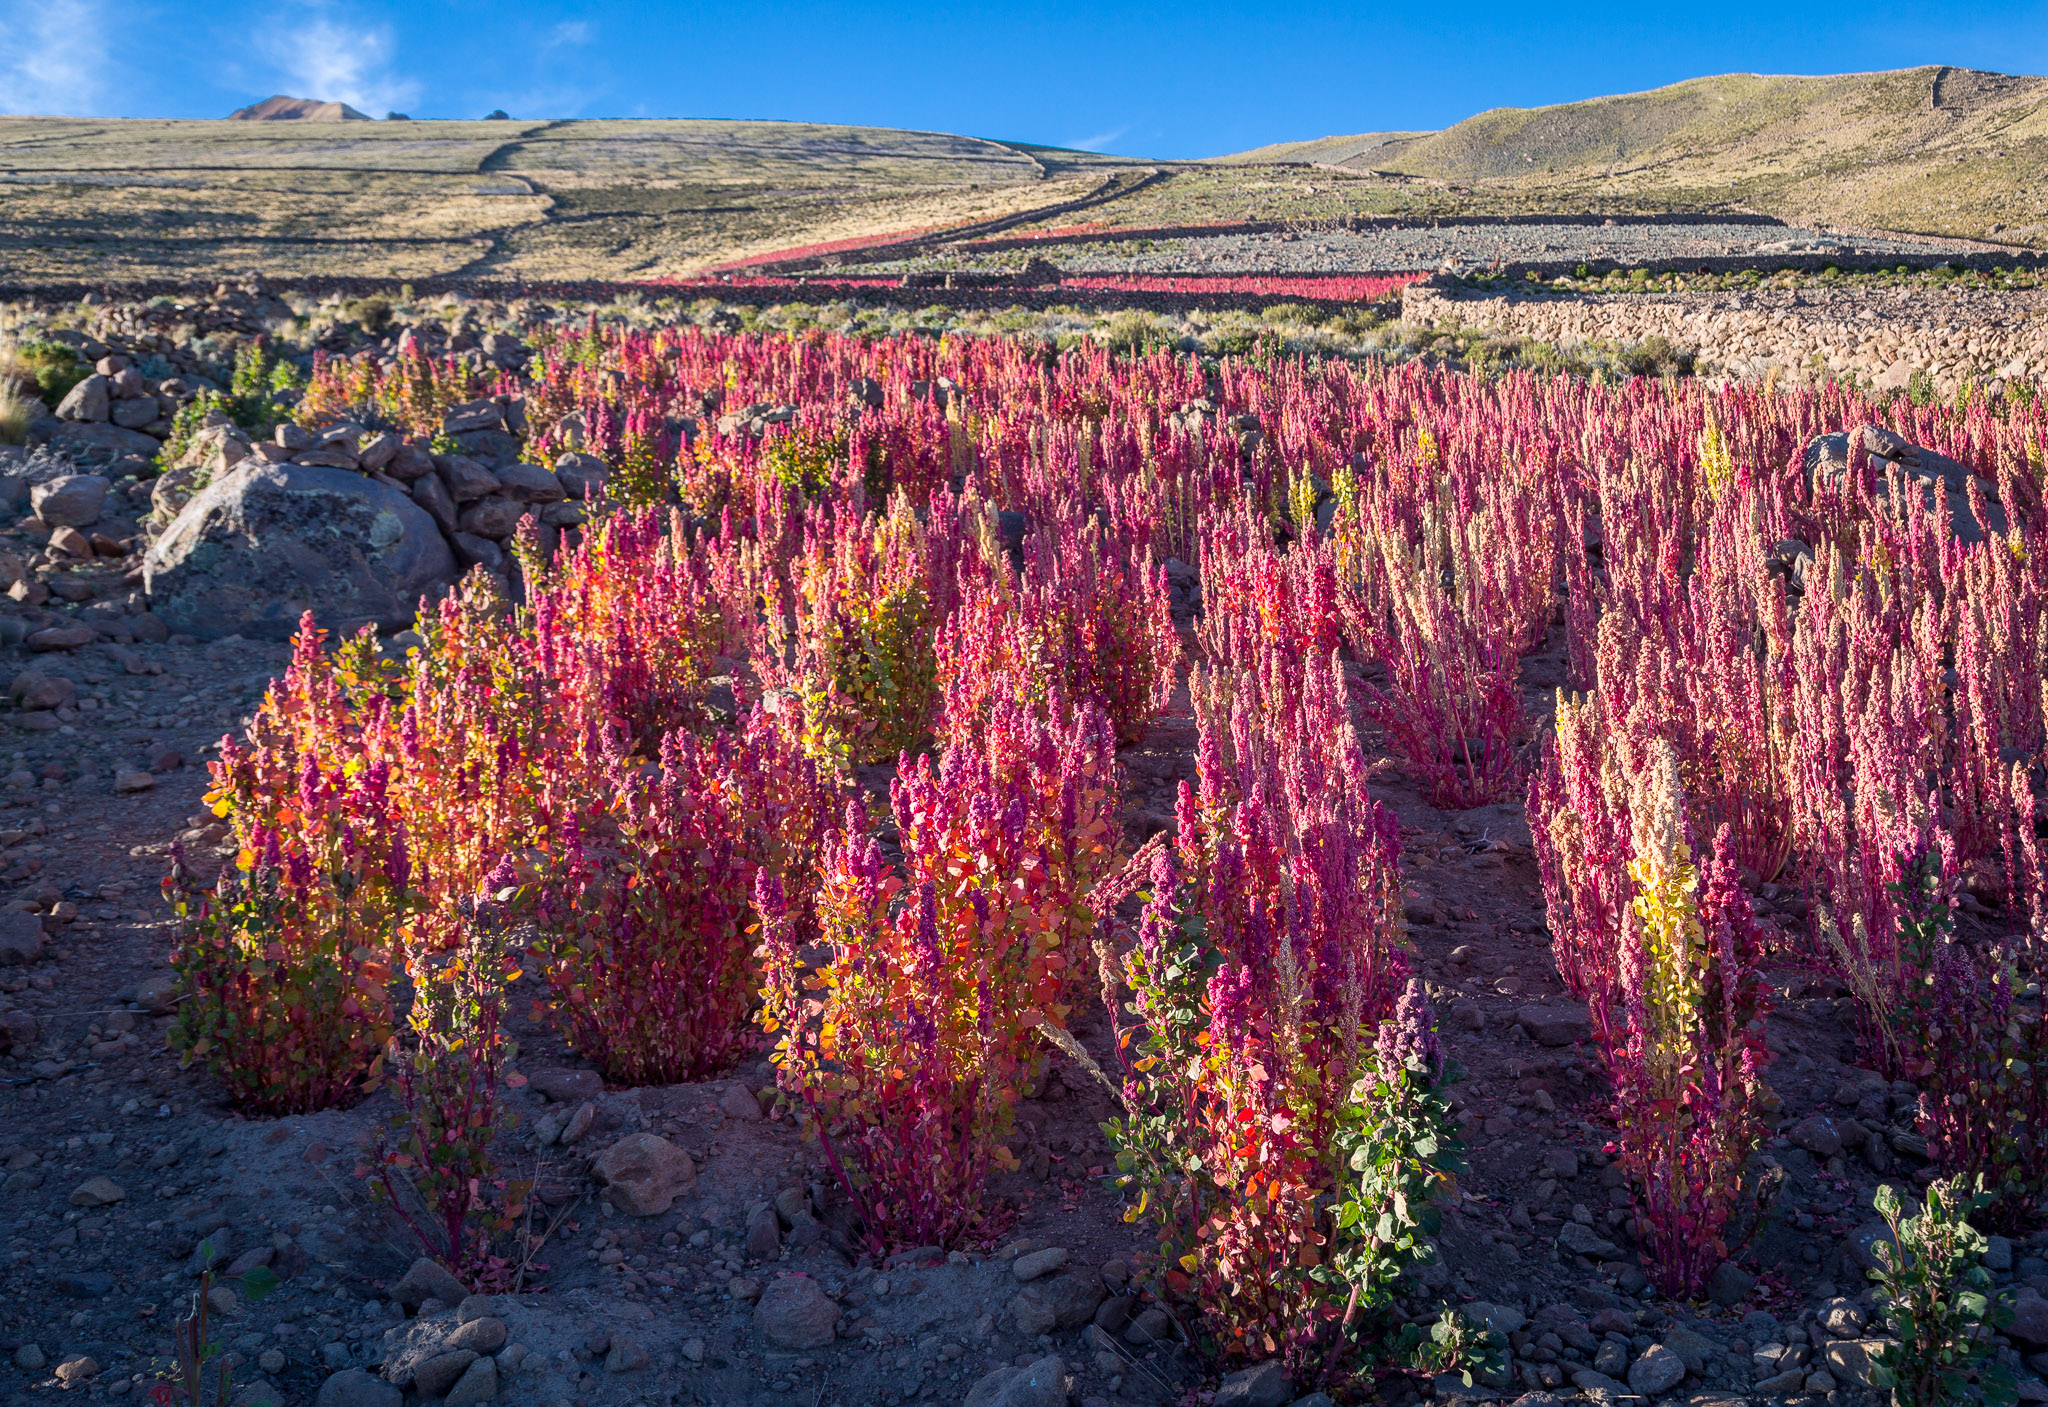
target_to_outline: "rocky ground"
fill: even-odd
[[[388,1107],[381,1096],[354,1110],[270,1121],[236,1117],[211,1083],[167,1054],[169,916],[155,890],[173,837],[217,863],[219,828],[200,806],[208,745],[248,713],[287,648],[233,637],[206,645],[145,630],[56,650],[36,645],[80,610],[0,605],[5,670],[18,681],[0,810],[6,900],[0,948],[0,1151],[7,1208],[0,1379],[10,1399],[122,1399],[146,1391],[170,1354],[170,1322],[191,1300],[205,1258],[234,1272],[267,1263],[282,1287],[259,1303],[216,1285],[213,1330],[235,1367],[238,1402],[394,1407],[401,1394],[447,1402],[788,1404],[1064,1402],[1063,1375],[1081,1403],[1169,1403],[1212,1380],[1138,1281],[1143,1230],[1121,1224],[1098,1122],[1111,1111],[1104,1093],[1064,1061],[1020,1114],[1021,1170],[996,1186],[1015,1219],[991,1244],[870,1261],[845,1240],[845,1212],[811,1148],[756,1095],[772,1076],[760,1060],[706,1085],[608,1090],[541,1025],[514,1020],[527,1086],[508,1096],[521,1121],[500,1151],[508,1175],[538,1182],[533,1228],[545,1237],[504,1294],[473,1299],[416,1259],[420,1247],[355,1172]],[[1908,1090],[1857,1066],[1847,1000],[1799,960],[1797,913],[1768,887],[1760,898],[1786,936],[1770,1039],[1780,1129],[1761,1160],[1784,1177],[1771,1213],[1697,1306],[1659,1300],[1638,1269],[1583,1010],[1563,994],[1548,949],[1526,825],[1514,804],[1454,815],[1431,810],[1386,762],[1376,781],[1402,823],[1411,940],[1464,1080],[1455,1090],[1472,1162],[1411,1312],[1448,1300],[1511,1336],[1513,1367],[1477,1388],[1429,1383],[1438,1396],[1513,1397],[1531,1391],[1704,1403],[1809,1397],[1864,1402],[1874,1186],[1920,1167]],[[1165,824],[1175,782],[1192,774],[1193,723],[1178,712],[1124,752],[1132,840]],[[1998,1280],[2024,1295],[2015,1348],[2048,1352],[2048,1234],[1992,1245]],[[1232,1382],[1216,1401],[1286,1403],[1297,1390],[1266,1375]],[[1524,677],[1535,708],[1561,678],[1560,659],[1531,659]],[[1106,1025],[1098,1012],[1078,1025],[1083,1042],[1108,1061]]]
[[[1748,223],[1621,223],[1594,217],[1578,223],[1392,222],[1381,228],[1308,230],[1261,233],[1180,234],[1155,241],[1088,242],[1086,236],[1032,242],[1031,248],[977,258],[946,256],[872,266],[874,272],[1021,263],[1030,251],[1070,272],[1096,274],[1175,274],[1376,272],[1484,267],[1494,263],[1562,265],[1611,262],[1625,266],[1666,265],[1676,261],[1822,255],[1849,260],[1938,255],[1954,247],[1954,242],[1895,235],[1847,235],[1806,227]]]

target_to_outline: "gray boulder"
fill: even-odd
[[[44,933],[41,920],[36,914],[10,911],[0,914],[0,966],[14,965],[27,966],[39,961],[43,953]]]
[[[139,431],[99,422],[63,422],[56,427],[47,442],[51,449],[78,463],[110,464],[127,456],[153,460],[161,448],[157,440]]]
[[[514,463],[496,471],[505,495],[517,502],[531,504],[557,502],[566,498],[566,490],[553,472],[541,466],[527,463]]]
[[[398,1388],[359,1368],[349,1368],[332,1375],[324,1382],[316,1395],[315,1407],[400,1407],[403,1395]]]
[[[527,511],[525,506],[504,495],[493,494],[465,504],[458,517],[458,531],[496,540],[510,537]]]
[[[1643,1396],[1658,1396],[1677,1386],[1686,1374],[1686,1367],[1679,1355],[1663,1344],[1654,1344],[1629,1367],[1628,1384],[1633,1391]]]
[[[564,453],[557,458],[554,469],[557,480],[566,490],[570,498],[580,500],[594,500],[602,496],[609,469],[604,460],[592,454],[571,451]]]
[[[1231,1373],[1223,1379],[1214,1397],[1215,1407],[1283,1407],[1293,1399],[1293,1393],[1287,1374],[1279,1361],[1270,1359],[1253,1366]]]
[[[412,482],[410,492],[413,499],[425,510],[444,533],[456,532],[458,508],[442,476],[438,471],[430,469]]]
[[[101,475],[71,474],[51,479],[32,488],[30,494],[31,506],[37,517],[49,525],[81,527],[95,523],[99,517],[111,482]]]
[[[1011,1301],[1010,1308],[1021,1332],[1029,1338],[1079,1326],[1088,1322],[1106,1296],[1099,1274],[1093,1271],[1065,1273],[1031,1282]]]
[[[1919,498],[1922,508],[1932,512],[1938,501],[1945,500],[1950,510],[1955,537],[1969,544],[1982,541],[1986,528],[2001,535],[2008,529],[2003,507],[1996,500],[1996,486],[1957,461],[1913,443],[1883,426],[1863,425],[1852,430],[1814,437],[1806,447],[1802,467],[1810,485],[1837,484],[1848,476],[1857,450],[1867,454],[1877,476],[1876,492],[1885,497],[1899,487]],[[1979,525],[1968,502],[1968,487],[1973,476],[1986,502],[1988,523]]]
[[[454,580],[456,567],[447,543],[424,508],[388,484],[341,470],[251,461],[244,462],[192,498],[151,548],[144,562],[144,582],[154,613],[173,629],[209,640],[236,633],[250,638],[289,639],[307,609],[328,628],[349,632],[368,622],[395,629],[412,622],[420,594]]]
[[[498,492],[502,486],[499,478],[483,465],[468,457],[459,455],[437,456],[436,466],[452,499],[458,504],[470,502]]]
[[[1067,1370],[1058,1356],[1047,1356],[1025,1367],[1007,1366],[995,1369],[977,1381],[965,1400],[965,1407],[1065,1407],[1070,1399]]]
[[[810,1351],[831,1345],[841,1314],[840,1307],[828,1297],[818,1283],[805,1276],[790,1275],[776,1278],[762,1292],[753,1314],[754,1326],[772,1346],[785,1350]]]
[[[592,1171],[612,1205],[633,1216],[651,1216],[667,1212],[676,1198],[693,1192],[696,1180],[693,1162],[685,1150],[654,1134],[640,1131],[618,1140],[597,1157]]]
[[[110,379],[97,373],[86,377],[75,385],[60,402],[55,413],[59,419],[76,422],[103,422],[108,419],[110,402]]]

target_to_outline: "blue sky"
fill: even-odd
[[[1147,156],[1191,158],[1332,133],[1439,127],[1487,107],[1535,105],[1643,88],[1714,72],[1840,72],[1941,63],[2025,73],[2048,72],[2048,0],[1883,0],[1859,6],[1730,1],[1715,4],[1311,3],[1235,6],[1188,0],[1089,5],[1053,0],[960,0],[956,5],[660,4],[637,0],[548,5],[509,0],[367,0],[0,0],[0,111],[135,117],[214,117],[275,92],[348,101],[378,117],[393,107],[422,118],[476,117],[500,107],[517,117],[671,116],[798,119],[934,129]]]

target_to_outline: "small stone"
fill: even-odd
[[[29,1371],[41,1370],[47,1363],[46,1357],[38,1345],[32,1342],[21,1345],[13,1353],[13,1361],[16,1367]]]
[[[117,771],[114,782],[114,789],[117,794],[128,794],[153,790],[156,784],[156,778],[150,771],[130,768]]]
[[[2029,1352],[2048,1350],[2048,1302],[2031,1286],[2022,1290],[2013,1303],[2014,1318],[2004,1331],[2013,1341]]]
[[[2013,1245],[2009,1238],[1994,1234],[1986,1237],[1986,1246],[1982,1259],[1984,1267],[1995,1272],[2007,1272],[2011,1270],[2013,1262]]]
[[[17,674],[10,685],[10,692],[18,706],[25,710],[41,710],[61,708],[75,704],[77,697],[76,684],[69,678],[40,669],[29,669]]]
[[[495,1398],[499,1389],[497,1364],[490,1357],[479,1357],[473,1361],[449,1390],[443,1401],[451,1407],[488,1402]]]
[[[1818,1370],[1805,1376],[1803,1389],[1809,1394],[1824,1395],[1836,1391],[1837,1381],[1827,1370]]]
[[[1686,1373],[1686,1366],[1678,1354],[1662,1344],[1654,1344],[1631,1364],[1628,1373],[1628,1386],[1641,1396],[1658,1396],[1668,1391],[1682,1381]]]
[[[1823,1353],[1826,1369],[1838,1380],[1862,1386],[1870,1386],[1874,1355],[1886,1342],[1880,1339],[1845,1339],[1833,1341],[1826,1345]]]
[[[1865,1322],[1865,1315],[1861,1308],[1848,1299],[1836,1297],[1823,1304],[1817,1314],[1818,1321],[1831,1338],[1846,1339],[1861,1337]]]
[[[1065,1364],[1058,1356],[1048,1356],[1024,1366],[1008,1366],[997,1368],[977,1381],[967,1395],[963,1407],[1065,1407],[1069,1400],[1069,1389]]]
[[[1475,1301],[1462,1307],[1461,1313],[1468,1321],[1482,1325],[1493,1332],[1506,1336],[1523,1328],[1527,1321],[1525,1315],[1519,1308],[1495,1304],[1485,1301]]]
[[[752,1304],[759,1299],[762,1293],[762,1287],[757,1281],[749,1277],[740,1276],[733,1279],[727,1286],[728,1292],[733,1298]]]
[[[274,1348],[263,1351],[258,1357],[257,1362],[259,1369],[267,1374],[276,1374],[283,1371],[288,1362],[287,1355],[280,1350]]]
[[[31,633],[24,642],[32,652],[50,652],[76,649],[92,643],[97,637],[97,632],[89,625],[50,627]]]
[[[1229,1374],[1220,1383],[1214,1399],[1215,1407],[1284,1407],[1293,1397],[1292,1388],[1284,1369],[1278,1360],[1268,1360]]]
[[[1803,1366],[1782,1372],[1775,1372],[1756,1383],[1753,1390],[1756,1396],[1767,1397],[1793,1395],[1803,1390],[1808,1371]]]
[[[222,1284],[216,1284],[206,1294],[207,1306],[216,1313],[225,1315],[233,1313],[238,1308],[239,1299],[232,1287]]]
[[[111,483],[104,475],[60,475],[34,487],[29,491],[32,510],[39,519],[53,526],[85,527],[97,522]]]
[[[1012,1266],[1013,1275],[1019,1282],[1030,1282],[1064,1267],[1070,1254],[1064,1247],[1050,1247],[1017,1257]]]
[[[1142,1347],[1157,1344],[1171,1343],[1174,1338],[1174,1328],[1172,1318],[1156,1306],[1144,1310],[1132,1319],[1122,1336],[1127,1344]]]
[[[1550,1176],[1560,1179],[1568,1179],[1578,1176],[1579,1162],[1576,1153],[1568,1149],[1550,1148],[1543,1151],[1541,1162],[1543,1168]]]
[[[705,1341],[700,1337],[694,1337],[684,1341],[680,1348],[681,1356],[687,1361],[695,1363],[702,1362],[705,1354],[706,1346]]]
[[[18,965],[23,966],[32,965],[41,959],[44,943],[44,933],[41,919],[36,914],[14,911],[0,912],[0,966]]]
[[[1027,1337],[1034,1337],[1061,1329],[1075,1328],[1090,1321],[1107,1294],[1098,1275],[1092,1272],[1067,1272],[1031,1282],[1011,1301],[1010,1308],[1020,1331]]]
[[[1816,1114],[1800,1120],[1789,1130],[1789,1136],[1795,1144],[1818,1157],[1827,1158],[1841,1152],[1843,1144],[1841,1132],[1834,1120],[1825,1115]]]
[[[605,1190],[606,1200],[628,1215],[645,1217],[667,1213],[676,1198],[693,1192],[696,1181],[694,1165],[687,1151],[658,1136],[643,1132],[632,1134],[611,1145],[593,1162],[592,1175]]]
[[[728,1083],[719,1096],[718,1104],[721,1111],[729,1117],[751,1121],[758,1120],[763,1116],[757,1096],[741,1082],[734,1081]]]
[[[87,1180],[73,1190],[68,1200],[71,1206],[90,1209],[117,1203],[125,1199],[125,1190],[106,1176],[100,1175]]]
[[[458,1349],[438,1354],[418,1363],[413,1370],[413,1385],[422,1396],[443,1397],[479,1358],[472,1350]]]
[[[1496,1401],[1498,1395],[1481,1381],[1467,1383],[1461,1373],[1446,1372],[1436,1375],[1432,1382],[1432,1398],[1439,1403],[1476,1403]]]
[[[445,1304],[459,1304],[468,1297],[468,1289],[440,1263],[427,1256],[415,1259],[405,1275],[390,1291],[391,1298],[407,1311],[417,1312],[422,1303],[430,1298],[439,1300]]]
[[[1572,1383],[1587,1398],[1600,1403],[1616,1403],[1631,1397],[1630,1388],[1612,1377],[1594,1370],[1586,1369],[1572,1373]]]
[[[81,1354],[64,1360],[56,1366],[55,1375],[59,1380],[67,1384],[96,1376],[100,1371],[100,1366],[95,1359],[88,1355]]]
[[[1704,1375],[1707,1358],[1722,1353],[1721,1345],[1683,1326],[1675,1326],[1663,1333],[1662,1345],[1678,1355],[1687,1372],[1697,1376]]]
[[[618,1334],[613,1339],[606,1356],[605,1367],[608,1374],[621,1374],[645,1368],[651,1360],[648,1350],[633,1338]]]
[[[781,1242],[780,1221],[772,1204],[763,1203],[750,1210],[746,1226],[745,1251],[748,1260],[763,1261],[775,1258],[779,1253]]]
[[[494,1354],[505,1345],[508,1337],[507,1327],[501,1319],[486,1316],[462,1323],[446,1341],[450,1348],[470,1349],[480,1354]]]
[[[316,1395],[315,1407],[401,1407],[403,1395],[398,1388],[360,1368],[346,1368],[327,1378]]]
[[[773,1347],[798,1351],[824,1348],[831,1344],[842,1312],[816,1281],[805,1276],[781,1276],[761,1291],[754,1313],[754,1326]]]
[[[1563,1224],[1556,1238],[1558,1246],[1568,1253],[1602,1261],[1620,1259],[1622,1252],[1611,1242],[1599,1237],[1591,1228],[1573,1220]]]
[[[567,490],[554,473],[543,467],[527,463],[514,463],[496,471],[505,495],[516,502],[527,504],[549,503],[563,500],[567,495]]]
[[[1579,1005],[1529,1005],[1517,1009],[1515,1020],[1534,1042],[1545,1046],[1558,1047],[1570,1045],[1589,1038],[1591,1033],[1590,1019],[1584,1007]]]
[[[1755,1278],[1731,1261],[1721,1261],[1711,1275],[1709,1283],[1709,1297],[1712,1303],[1724,1307],[1732,1307],[1741,1303],[1747,1298],[1754,1286]]]
[[[586,1102],[579,1106],[559,1135],[558,1142],[565,1146],[575,1143],[588,1133],[595,1120],[595,1110],[593,1102]]]
[[[498,1317],[498,1305],[494,1296],[473,1293],[460,1302],[457,1309],[457,1323],[466,1325],[480,1319]]]

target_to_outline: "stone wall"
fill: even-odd
[[[1633,344],[1657,335],[1694,354],[1701,374],[1762,377],[1774,371],[1788,382],[1849,379],[1882,390],[1903,390],[1914,371],[1927,370],[1939,391],[1950,394],[1964,377],[1978,382],[2048,375],[2048,291],[2000,292],[1855,288],[1729,293],[1538,295],[1413,285],[1403,291],[1403,317],[1427,326],[1489,329],[1567,348],[1587,341]]]

